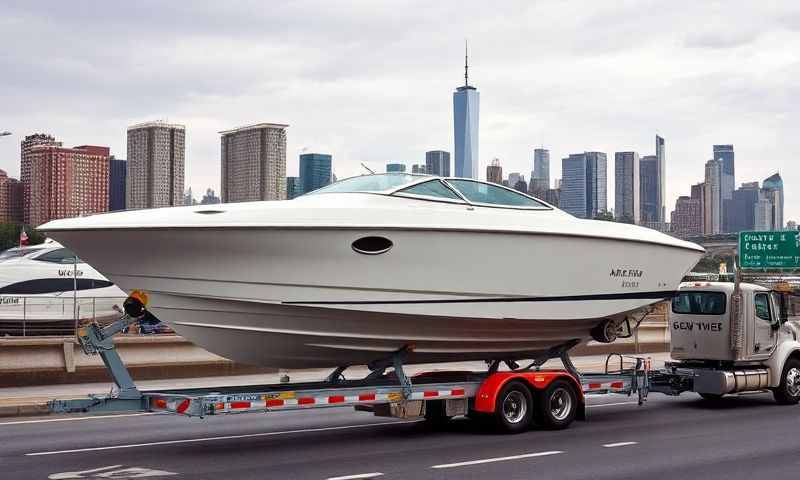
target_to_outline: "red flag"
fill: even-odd
[[[21,231],[19,239],[19,243],[20,247],[29,245],[28,244],[28,237],[26,232],[25,231],[24,226]]]

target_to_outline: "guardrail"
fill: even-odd
[[[0,296],[0,336],[5,337],[13,336],[74,335],[76,325],[82,321],[111,321],[119,316],[119,307],[124,301],[125,297],[79,297],[75,300],[70,293],[66,293],[62,296],[56,297],[30,296]]]

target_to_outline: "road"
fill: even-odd
[[[379,418],[341,408],[303,412],[282,412],[265,416],[252,414],[194,419],[165,415],[7,419],[0,421],[0,479],[144,478],[231,479],[325,479],[329,478],[442,479],[485,478],[500,479],[564,478],[607,479],[634,478],[653,479],[797,479],[800,475],[800,406],[776,406],[768,394],[733,397],[714,407],[689,394],[675,399],[652,394],[646,406],[639,407],[626,397],[593,397],[587,422],[577,422],[565,431],[534,431],[512,436],[489,433],[470,420],[455,420],[443,428],[432,430],[424,423]]]

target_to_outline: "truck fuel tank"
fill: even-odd
[[[693,390],[698,393],[720,395],[739,392],[762,390],[769,387],[769,373],[767,369],[745,369],[729,371],[724,371],[708,369],[699,369],[695,371]]]

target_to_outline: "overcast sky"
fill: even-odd
[[[108,145],[117,157],[126,157],[126,127],[137,122],[164,119],[187,126],[186,179],[197,197],[208,187],[219,189],[219,130],[260,122],[288,123],[288,175],[297,175],[297,155],[304,149],[334,154],[334,171],[340,178],[360,173],[360,161],[381,172],[386,162],[422,163],[427,149],[453,150],[452,91],[463,82],[463,40],[470,43],[470,81],[480,90],[480,172],[496,156],[506,173],[519,170],[529,179],[535,145],[551,149],[551,177],[560,177],[562,156],[591,149],[609,154],[609,208],[613,208],[613,152],[627,150],[653,155],[656,132],[667,139],[667,211],[673,210],[675,196],[688,194],[691,184],[701,181],[714,143],[735,144],[737,182],[761,180],[779,170],[786,186],[786,218],[800,220],[800,136],[797,125],[800,114],[800,8],[796,2],[676,1],[429,2],[186,1],[84,2],[0,0],[0,129],[13,131],[12,137],[0,137],[0,166],[14,176],[19,175],[19,143],[24,134],[49,132],[69,146],[84,144]]]

